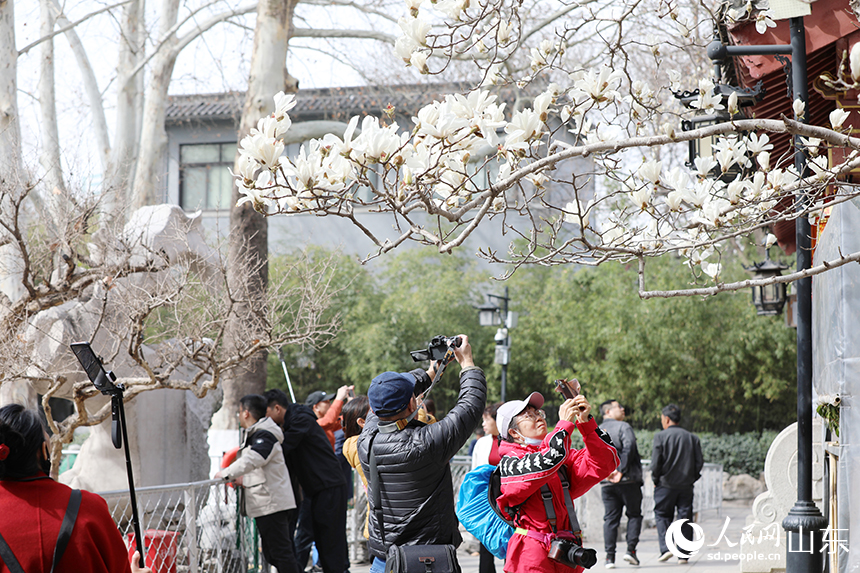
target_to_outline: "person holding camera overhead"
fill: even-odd
[[[358,453],[363,470],[369,481],[369,550],[374,557],[370,573],[383,573],[389,549],[394,545],[459,545],[462,540],[458,528],[449,460],[466,442],[480,419],[486,400],[486,383],[483,371],[474,364],[468,338],[460,334],[460,347],[454,339],[448,339],[448,345],[461,367],[459,383],[460,389],[456,405],[437,423],[427,425],[415,419],[416,397],[428,389],[435,374],[436,362],[426,371],[419,369],[404,373],[384,372],[373,379],[367,395],[372,409],[358,440]],[[378,477],[378,492],[373,492],[374,482],[370,464],[371,446],[374,454]],[[373,499],[378,494],[380,508]]]
[[[589,555],[579,563],[563,557],[581,553],[581,535],[573,510],[572,500],[584,494],[617,468],[620,459],[608,436],[600,430],[591,414],[591,406],[583,395],[565,400],[559,408],[559,422],[553,432],[548,431],[545,412],[541,409],[545,400],[539,392],[533,392],[527,399],[506,402],[498,410],[496,423],[504,442],[500,444],[501,495],[497,499],[499,508],[513,519],[516,529],[508,545],[504,572],[546,572],[569,573],[572,566],[579,573],[590,558],[592,566],[597,557],[593,550],[585,550]],[[572,449],[570,438],[575,428],[579,429],[586,447],[581,450]],[[541,488],[548,494],[545,503]],[[565,492],[563,482],[569,484]]]

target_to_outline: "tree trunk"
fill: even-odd
[[[0,64],[0,123],[0,182],[6,186],[12,185],[17,187],[19,182],[18,177],[23,176],[20,141],[20,128],[17,104],[17,51],[15,39],[14,4],[13,0],[0,0]]]
[[[135,168],[131,199],[131,209],[135,210],[141,207],[162,202],[163,181],[166,174],[164,161],[167,148],[167,135],[164,125],[168,90],[177,55],[175,33],[167,37],[178,18],[179,0],[164,0],[159,20],[159,31],[158,38],[165,42],[152,59],[150,76],[146,88],[139,151]]]
[[[246,203],[239,207],[234,206],[240,197],[234,185],[231,213],[231,228],[228,257],[228,283],[232,296],[242,299],[228,326],[226,338],[228,348],[234,347],[233,341],[249,336],[247,318],[260,310],[253,308],[263,300],[268,281],[268,245],[267,220]],[[241,141],[256,124],[259,118],[274,111],[273,96],[280,91],[288,91],[288,80],[285,64],[293,13],[296,0],[261,0],[258,5],[256,25],[248,88],[237,141]],[[242,369],[233,371],[225,380],[223,406],[213,419],[213,427],[237,428],[238,399],[249,393],[261,393],[265,390],[267,352],[258,352]]]
[[[117,73],[118,91],[116,113],[116,128],[110,168],[105,174],[104,185],[105,202],[103,207],[104,212],[111,218],[116,216],[118,210],[128,204],[129,186],[133,180],[134,170],[134,158],[136,154],[139,130],[139,116],[138,111],[143,82],[143,70],[132,75],[138,62],[145,57],[145,35],[144,0],[132,0],[123,8],[121,45]]]

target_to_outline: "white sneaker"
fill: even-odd
[[[661,555],[658,559],[659,562],[663,562],[668,561],[671,557],[672,559],[673,555],[670,551],[667,551]]]
[[[686,558],[679,558],[678,562],[682,565],[688,563],[688,559]]]
[[[605,568],[608,569],[614,569],[615,567],[615,563],[612,561],[606,561],[605,564]]]

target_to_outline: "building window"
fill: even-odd
[[[192,144],[180,146],[180,206],[187,210],[229,210],[230,205],[233,181],[228,169],[233,166],[237,149],[236,143],[215,143],[211,144]]]

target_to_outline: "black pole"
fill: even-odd
[[[823,530],[828,524],[812,500],[812,316],[811,293],[811,276],[795,281],[797,300],[797,466],[797,500],[782,524],[787,533],[787,573],[817,573],[823,570]],[[796,118],[804,123],[809,123],[808,85],[804,22],[802,17],[790,18],[790,34],[792,65],[792,90],[794,99],[806,103],[804,117]],[[810,269],[812,256],[810,224],[806,216],[796,218],[796,245],[797,271]],[[799,135],[794,135],[795,166],[802,178],[808,176],[806,152]],[[796,211],[803,211],[809,203],[801,190],[796,196]]]
[[[508,328],[508,313],[509,291],[507,286],[505,286],[504,297],[503,317],[506,336],[505,344],[506,348],[507,361],[510,360],[509,329]],[[500,397],[502,402],[506,401],[507,366],[507,362],[506,361],[502,366],[501,375]]]
[[[123,445],[125,451],[130,497],[130,501],[133,513],[133,525],[135,536],[137,549],[140,555],[139,566],[144,568],[146,557],[143,540],[141,534],[139,517],[135,491],[127,430],[122,391],[117,395],[113,395],[112,399],[117,404]]]

